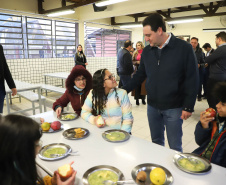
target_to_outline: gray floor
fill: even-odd
[[[197,101],[195,107],[195,111],[191,117],[183,123],[183,136],[182,141],[183,151],[186,152],[191,152],[196,148],[199,146],[195,143],[194,136],[194,130],[196,125],[199,120],[199,116],[200,112],[205,110],[208,106],[208,105],[205,99],[200,102]],[[140,104],[138,107],[136,104],[134,98],[129,95],[133,108],[132,110],[134,118],[134,122],[132,132],[133,136],[139,137],[146,140],[151,141],[150,131],[149,129],[147,115],[147,106],[145,105]],[[22,102],[20,103],[18,98],[14,98],[16,99],[13,99],[13,103],[10,108],[12,112],[18,110],[27,108],[31,108],[31,102],[28,101],[22,98]],[[52,105],[55,100],[60,97],[60,95],[55,93],[50,92],[52,93],[48,93],[47,100],[46,99],[47,111],[53,110],[52,109]],[[6,104],[4,104],[3,115],[7,114]],[[23,114],[24,115],[28,116],[32,115],[32,111],[29,111]],[[168,143],[166,138],[166,147],[169,147]],[[38,114],[40,110],[36,109],[36,114]],[[73,111],[71,107],[71,105],[69,110]]]

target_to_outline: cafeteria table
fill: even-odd
[[[47,84],[47,77],[58,78],[62,80],[62,87],[64,87],[64,83],[63,83],[66,78],[67,80],[67,78],[70,73],[64,72],[55,72],[57,73],[52,73],[44,74],[45,80],[45,84]]]
[[[37,84],[32,84],[25,82],[20,81],[18,80],[14,80],[14,82],[16,86],[17,92],[27,91],[32,90],[37,90],[39,101],[39,107],[40,113],[42,113],[42,109],[41,96],[41,86]],[[10,100],[10,104],[11,102],[11,93],[12,93],[11,89],[9,89],[8,85],[5,85],[6,91],[6,102],[8,115],[10,113],[9,98]],[[24,112],[29,110],[33,110],[31,107],[30,109],[26,109],[18,111],[12,112],[15,113]]]
[[[113,143],[105,141],[102,137],[103,132],[110,129],[110,127],[99,128],[85,121],[80,116],[78,119],[71,121],[61,121],[64,127],[64,130],[71,128],[78,127],[86,128],[90,131],[90,135],[86,138],[78,140],[71,140],[65,139],[63,135],[62,136],[63,131],[52,133],[43,133],[41,140],[43,141],[43,145],[47,145],[53,143],[64,143],[68,145],[72,148],[72,151],[79,151],[79,156],[67,156],[66,158],[54,161],[49,161],[41,160],[37,155],[36,160],[37,164],[43,168],[47,172],[51,174],[59,167],[72,161],[74,161],[73,168],[77,170],[76,181],[75,185],[82,185],[82,178],[84,173],[91,168],[98,165],[109,165],[118,168],[124,175],[126,180],[132,179],[131,172],[134,167],[140,164],[147,163],[152,163],[160,165],[168,169],[171,173],[174,180],[172,184],[175,185],[202,185],[225,184],[226,176],[226,168],[213,164],[212,165],[212,169],[208,172],[204,174],[192,174],[186,173],[177,168],[173,162],[173,158],[175,154],[175,151],[140,138],[131,135],[130,139],[124,142],[118,143]],[[31,117],[41,117],[45,119],[45,121],[50,122],[58,120],[54,111],[44,112]]]

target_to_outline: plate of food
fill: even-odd
[[[59,118],[61,121],[69,121],[77,119],[79,117],[77,113],[62,113]]]
[[[102,132],[102,136],[106,141],[111,142],[123,142],[129,139],[130,138],[130,134],[127,132],[123,130],[115,129],[111,129],[113,130],[108,130],[103,133]]]
[[[190,153],[178,153],[174,156],[173,160],[174,164],[181,170],[188,173],[196,174],[200,174],[205,173],[211,170],[212,167],[210,162],[206,159],[196,154]]]
[[[63,130],[63,124],[62,124],[58,121],[55,121],[51,122],[44,122],[41,124],[42,132],[45,133],[53,133]]]
[[[49,161],[61,159],[67,157],[72,151],[71,147],[70,146],[63,143],[54,143],[52,144],[46,145],[41,148],[41,150],[40,150],[38,155],[40,159],[47,160],[51,160]]]
[[[110,180],[114,182],[118,181],[119,180],[123,180],[125,179],[123,173],[118,169],[112,166],[104,165],[99,165],[101,166],[96,166],[89,169],[84,173],[83,178],[82,180],[84,185],[104,185],[103,181]]]
[[[71,128],[66,130],[63,132],[63,136],[67,139],[76,140],[83,139],[89,136],[90,133],[88,129],[77,127],[73,128]]]
[[[143,163],[145,164],[141,164],[133,168],[132,172],[131,173],[132,177],[136,184],[143,185],[161,184],[168,185],[172,184],[173,180],[173,177],[170,171],[164,167],[156,164],[148,163]]]

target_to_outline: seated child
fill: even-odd
[[[226,167],[226,82],[221,82],[217,84],[216,85],[214,89],[213,94],[215,97],[219,102],[216,106],[217,110],[217,114],[216,118],[212,117],[210,117],[210,113],[208,114],[207,115],[205,111],[200,113],[200,120],[196,126],[195,133],[195,138],[196,142],[200,147],[196,149],[196,150],[192,152],[198,154],[201,156],[207,159],[212,163],[225,167]]]
[[[117,84],[114,76],[108,69],[102,69],[95,72],[93,76],[93,88],[88,95],[82,108],[81,117],[88,122],[97,126],[98,127],[102,127],[106,125],[97,123],[98,115],[102,116],[106,124],[107,125],[115,129],[121,129],[130,133],[132,128],[133,119],[132,112],[132,106],[130,102],[126,91],[120,88],[116,88]]]

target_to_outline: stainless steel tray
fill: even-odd
[[[195,174],[201,174],[206,173],[211,170],[212,167],[210,162],[206,159],[196,154],[190,153],[181,153],[181,155],[177,153],[177,154],[174,155],[173,161],[176,166],[181,170],[188,173]],[[190,171],[187,169],[182,167],[178,162],[180,159],[185,158],[186,158],[186,157],[201,161],[202,162],[203,162],[205,166],[205,170],[201,171]]]
[[[166,175],[166,183],[165,181],[164,185],[170,185],[173,181],[173,177],[170,171],[164,167],[156,164],[148,163],[143,163],[145,164],[141,164],[133,168],[132,172],[131,173],[133,179],[137,184],[142,185],[150,185],[154,184],[150,181],[150,173],[154,168],[159,167],[163,169],[165,171]],[[146,173],[147,177],[145,182],[142,182],[140,181],[136,178],[138,173],[139,172],[141,171],[144,171]]]
[[[41,150],[40,150],[38,155],[40,159],[44,160],[48,160],[50,161],[62,159],[68,156],[69,154],[72,150],[70,146],[63,143],[55,143],[47,145],[46,145],[41,148]],[[65,154],[62,155],[57,157],[51,158],[46,157],[42,154],[48,149],[50,149],[51,148],[62,148],[66,150]]]
[[[78,114],[74,112],[75,113],[71,113],[65,112],[66,113],[62,113],[58,119],[62,121],[71,121],[77,119],[79,117]],[[62,119],[62,116],[69,115],[69,114],[72,115],[76,116],[74,117],[76,118],[70,119]]]
[[[88,129],[83,128],[79,127],[74,127],[76,128],[71,128],[66,130],[63,132],[63,136],[67,139],[74,140],[78,140],[83,139],[89,136],[90,133]],[[84,136],[79,138],[75,137],[75,133],[74,129],[77,129],[80,128],[85,131]]]
[[[42,130],[43,133],[53,133],[58,132],[63,130],[64,128],[63,124],[61,122],[61,128],[58,130],[54,130],[50,127],[51,128],[47,131],[44,131]],[[53,122],[47,122],[51,124]]]
[[[125,178],[122,172],[118,169],[112,166],[104,165],[98,165],[100,166],[96,166],[89,169],[84,173],[83,178],[82,180],[84,185],[90,185],[88,181],[89,176],[94,172],[98,171],[99,170],[107,170],[115,172],[118,176],[118,180],[124,180]],[[101,185],[100,183],[99,185]]]
[[[127,141],[130,137],[130,134],[127,132],[123,130],[115,129],[111,129],[113,130],[108,130],[103,133],[102,134],[103,139],[107,140],[106,141],[115,143]],[[125,138],[122,140],[116,140],[118,141],[111,140],[106,137],[107,135],[112,133],[113,132],[120,132],[125,134]]]

